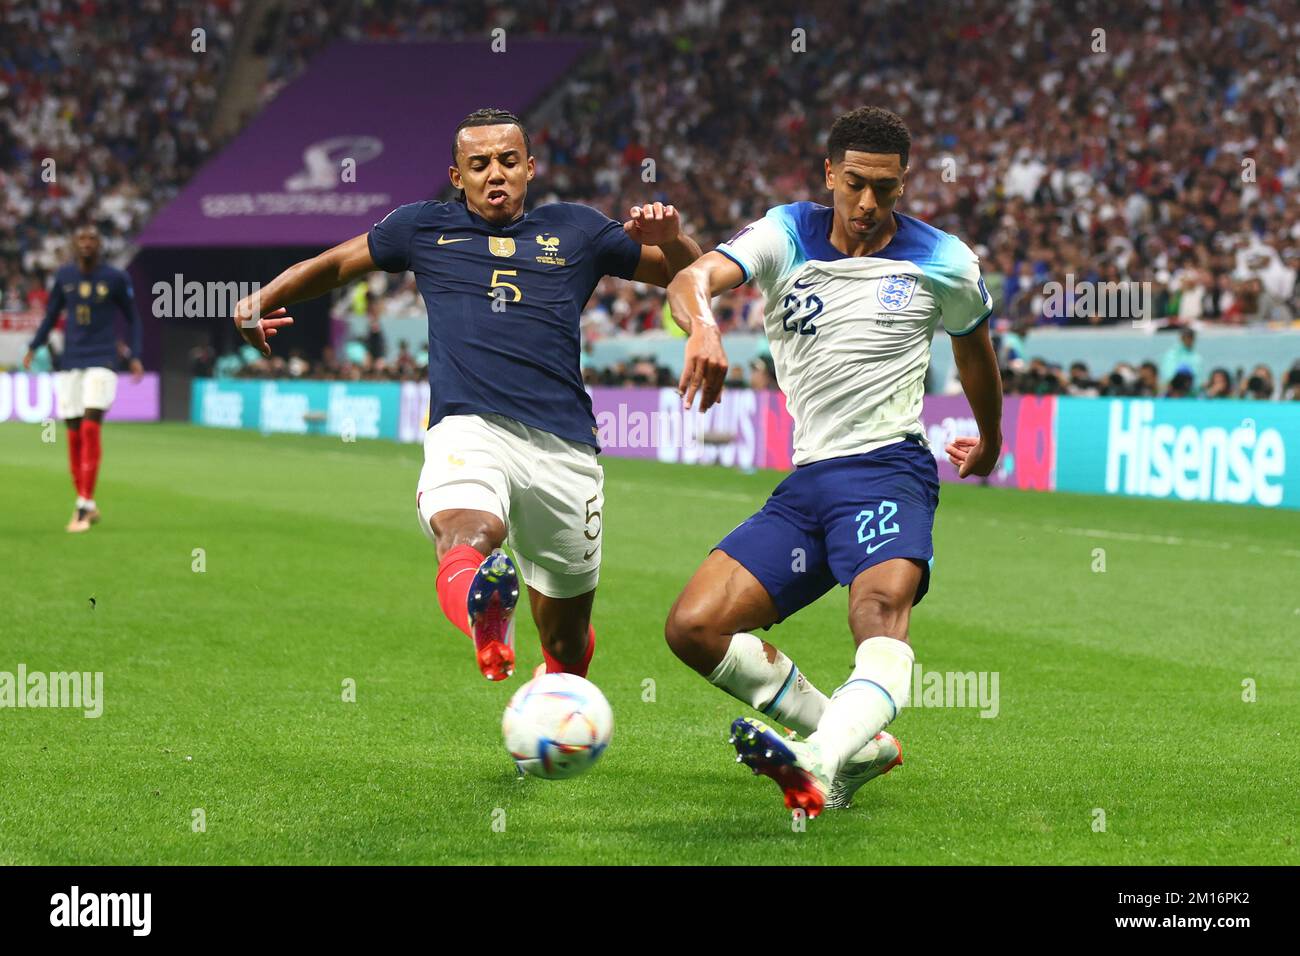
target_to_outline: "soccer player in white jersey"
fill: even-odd
[[[795,423],[793,471],[775,490],[762,509],[727,535],[699,567],[671,608],[664,634],[677,656],[718,687],[802,736],[789,740],[755,718],[738,718],[731,727],[738,760],[781,785],[787,806],[815,816],[826,806],[847,806],[860,785],[902,763],[901,747],[885,729],[908,701],[914,658],[908,639],[910,613],[929,588],[933,521],[939,494],[938,470],[920,421],[931,339],[940,322],[951,337],[957,370],[979,429],[979,438],[956,438],[945,450],[961,477],[990,474],[1000,454],[1001,385],[986,321],[992,308],[973,253],[957,238],[893,210],[904,190],[911,139],[903,120],[885,109],[864,107],[837,118],[829,135],[824,175],[832,206],[804,202],[779,206],[679,273],[668,288],[672,315],[690,334],[680,386],[688,409],[698,392],[704,410],[719,399],[728,363],[710,309],[710,297],[750,280],[757,283],[765,298],[765,325],[780,385]],[[856,647],[852,674],[827,698],[782,652],[753,632],[783,621],[837,584],[849,588],[849,625]]]

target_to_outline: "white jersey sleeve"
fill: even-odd
[[[756,280],[764,287],[768,286],[792,267],[797,255],[794,241],[788,230],[772,217],[768,216],[747,225],[715,249],[738,264],[744,273],[744,281]]]
[[[950,335],[961,336],[973,331],[991,314],[993,302],[980,274],[978,257],[962,242],[954,236],[947,235],[935,250],[933,260],[926,264],[925,272],[932,282],[940,310],[942,324]]]

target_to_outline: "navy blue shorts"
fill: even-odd
[[[864,569],[894,558],[912,558],[925,565],[913,604],[919,603],[928,590],[933,553],[932,529],[939,496],[938,468],[930,450],[911,438],[864,454],[828,459],[798,467],[778,485],[761,510],[739,525],[716,546],[754,574],[772,598],[782,620],[817,600],[837,583],[847,587]]]

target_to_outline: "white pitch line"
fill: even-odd
[[[1086,537],[1183,547],[1191,546],[1223,551],[1239,548],[1255,554],[1277,554],[1291,558],[1300,558],[1300,550],[1287,548],[1266,549],[1256,544],[1189,538],[1180,536],[1118,531],[1106,529],[1086,528],[1035,524],[1026,522],[1016,522],[1015,527]],[[988,519],[983,523],[996,527],[1006,527],[1007,523]]]
[[[682,496],[747,503],[752,503],[756,512],[767,498],[763,493],[752,495],[736,492],[728,492],[709,489],[677,488],[666,485],[658,485],[607,477],[606,488],[619,490],[624,489],[652,492],[660,495],[667,494],[671,497]]]

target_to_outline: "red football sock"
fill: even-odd
[[[566,665],[550,654],[543,645],[542,652],[544,657],[547,673],[568,672],[586,678],[595,648],[595,638],[594,627],[589,624],[587,644],[586,649],[580,661],[571,665]]]
[[[449,621],[471,638],[467,603],[469,590],[476,571],[486,557],[471,545],[461,545],[446,551],[437,571],[437,592],[440,606]]]
[[[81,494],[88,499],[93,499],[102,452],[101,445],[101,423],[85,418],[81,425]]]
[[[78,496],[85,497],[82,491],[83,484],[82,475],[82,440],[80,428],[67,428],[66,432],[67,436],[69,452],[69,464],[74,486]]]

